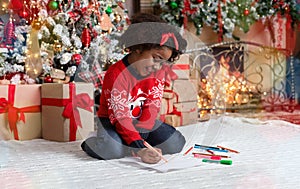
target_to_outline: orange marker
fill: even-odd
[[[240,153],[238,151],[227,148],[223,147],[218,145],[217,147],[222,149],[227,150],[234,153]]]

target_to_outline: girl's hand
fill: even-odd
[[[161,160],[161,156],[159,155],[155,152],[154,151],[147,148],[144,148],[140,150],[137,153],[137,154],[141,159],[144,163],[154,164],[159,162]],[[161,149],[155,148],[155,150],[161,154],[162,154],[162,153]]]

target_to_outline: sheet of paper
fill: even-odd
[[[199,166],[201,165],[201,159],[190,157],[192,156],[184,156],[181,154],[175,154],[173,155],[164,155],[164,157],[169,161],[167,162],[166,162],[162,160],[158,163],[156,164],[151,164],[143,163],[140,158],[134,157],[127,157],[120,159],[120,162],[123,163],[137,167],[145,169],[152,169],[157,171],[158,172],[165,172],[189,168]]]

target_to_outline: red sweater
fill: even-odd
[[[100,106],[98,112],[97,111],[99,117],[108,117],[110,121],[116,128],[116,130],[128,145],[135,141],[142,140],[142,139],[136,128],[141,128],[149,130],[153,128],[157,116],[160,109],[163,92],[167,77],[170,72],[170,67],[165,65],[159,70],[146,77],[142,77],[136,73],[136,71],[127,63],[127,55],[123,59],[110,66],[105,75],[100,100]],[[138,120],[137,124],[133,124],[133,120]]]

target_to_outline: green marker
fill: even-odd
[[[207,159],[203,159],[202,162],[213,163],[223,164],[227,165],[231,165],[232,164],[232,160],[228,159],[229,160],[217,160]]]

